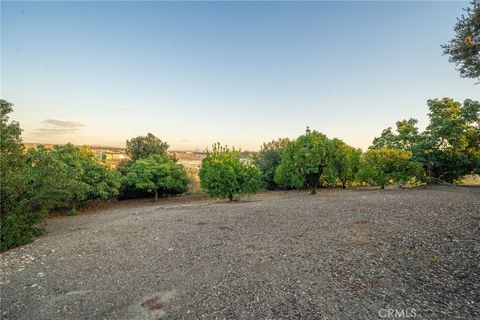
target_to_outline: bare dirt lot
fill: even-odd
[[[394,312],[419,319],[472,319],[480,317],[480,188],[445,187],[432,190],[322,190],[315,197],[305,192],[277,192],[265,193],[240,202],[228,203],[202,199],[186,199],[114,208],[74,217],[56,217],[48,221],[49,233],[31,244],[2,254],[1,305],[2,319],[144,319],[171,318],[283,319],[287,318],[324,319],[381,319]]]

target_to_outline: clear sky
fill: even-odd
[[[383,129],[406,117],[417,117],[423,129],[427,119],[426,99],[448,96],[462,101],[467,98],[480,99],[480,87],[471,79],[462,79],[439,47],[453,37],[452,28],[467,2],[141,2],[9,2],[1,1],[1,97],[15,103],[13,117],[22,124],[25,142],[93,144],[100,145],[123,146],[127,138],[151,132],[169,143],[174,150],[203,149],[216,141],[250,150],[258,149],[262,142],[281,137],[297,137],[307,126],[365,149]]]

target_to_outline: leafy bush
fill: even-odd
[[[362,153],[360,149],[356,149],[348,145],[342,141],[336,138],[331,140],[332,146],[332,155],[329,164],[325,170],[326,180],[332,184],[336,185],[336,180],[339,180],[345,190],[347,183],[354,182],[359,169],[360,159]]]
[[[226,147],[222,147],[218,143],[213,146],[212,152],[207,152],[206,156],[202,161],[202,165],[199,174],[202,188],[207,191],[210,196],[215,197],[233,199],[235,195],[254,194],[260,190],[262,182],[261,180],[262,176],[261,171],[254,165],[248,161],[242,162],[239,151],[231,150]]]
[[[126,152],[132,162],[141,159],[146,159],[152,155],[156,155],[167,156],[167,152],[169,145],[154,135],[148,132],[147,136],[143,136],[135,137],[131,139],[126,141]]]
[[[0,247],[1,251],[31,242],[33,238],[44,231],[42,223],[48,214],[57,204],[65,194],[63,188],[68,180],[63,164],[52,157],[45,148],[40,147],[38,151],[30,150],[25,154],[22,142],[20,137],[21,129],[18,123],[14,121],[9,122],[8,114],[12,111],[12,104],[4,100],[0,100],[0,109],[1,113],[0,130],[1,137],[0,144],[1,153],[0,160],[0,190],[1,194],[0,209],[0,225],[1,229],[0,238],[1,243]]]
[[[311,131],[307,128],[306,133],[288,144],[283,152],[280,164],[277,168],[275,176],[276,183],[290,186],[296,188],[301,188],[308,184],[312,189],[312,194],[316,194],[316,189],[324,169],[330,164],[332,151],[332,146],[330,141],[325,135],[315,131]]]
[[[400,183],[404,184],[421,175],[422,171],[420,164],[412,161],[412,154],[410,151],[390,149],[369,149],[363,156],[358,175],[359,179],[369,184],[380,185],[382,189],[388,184],[393,183]]]
[[[153,155],[148,158],[136,160],[129,169],[127,175],[122,179],[126,189],[131,189],[155,194],[155,200],[157,200],[159,194],[176,194],[186,192],[189,181],[184,168],[182,165],[175,163],[173,159],[167,156]]]
[[[275,172],[281,160],[282,153],[289,141],[286,137],[282,139],[274,140],[270,142],[263,144],[259,152],[254,156],[254,162],[259,169],[261,170],[263,183],[265,188],[271,190],[278,189],[282,185],[275,182]]]
[[[65,195],[58,207],[66,206],[76,210],[77,205],[90,200],[104,200],[115,197],[119,194],[120,180],[120,174],[115,170],[109,168],[98,161],[92,151],[87,147],[77,147],[70,144],[64,145],[56,145],[50,151],[53,158],[62,163],[66,175],[69,179],[63,186]]]
[[[420,133],[416,127],[417,119],[410,119],[397,122],[396,133],[390,128],[383,130],[381,136],[374,139],[371,149],[394,149],[411,151],[413,155],[412,159],[422,165],[424,170],[424,176],[428,183],[437,182],[443,182],[452,183],[461,179],[464,175],[478,173],[480,172],[480,131],[478,125],[480,118],[480,102],[468,99],[462,104],[450,98],[427,100],[430,122],[425,131]]]

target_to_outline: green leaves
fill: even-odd
[[[412,159],[422,165],[425,172],[419,175],[420,180],[426,176],[428,182],[447,182],[452,183],[465,175],[478,172],[480,160],[480,132],[479,128],[480,112],[480,102],[467,99],[463,104],[450,98],[428,100],[429,114],[430,123],[424,132],[419,133],[415,126],[417,122],[414,118],[397,122],[397,128],[395,133],[389,128],[383,131],[381,136],[374,139],[371,149],[394,149],[411,151],[413,155]]]
[[[386,185],[392,183],[400,183],[404,184],[421,175],[422,171],[420,165],[412,160],[412,155],[411,151],[392,149],[370,149],[363,155],[358,175],[359,179],[369,184],[374,184],[382,186],[382,188]]]
[[[260,150],[254,157],[254,162],[258,168],[262,171],[262,178],[264,186],[267,189],[274,190],[272,189],[277,189],[281,186],[275,182],[275,172],[281,160],[283,150],[285,149],[288,144],[289,140],[287,137],[282,139],[274,140],[270,142],[263,144]]]
[[[142,136],[136,137],[126,141],[126,152],[132,161],[135,161],[139,159],[145,159],[152,155],[156,155],[167,156],[167,152],[169,145],[165,142],[164,142],[154,135],[148,132],[147,136]]]
[[[226,147],[221,147],[218,143],[213,146],[213,151],[207,153],[206,157],[202,160],[202,165],[199,174],[202,188],[207,191],[210,196],[215,197],[233,199],[235,195],[252,194],[256,193],[261,187],[261,179],[262,175],[260,170],[247,160],[242,161],[239,151],[231,150]]]
[[[183,166],[176,163],[169,156],[153,155],[145,159],[141,159],[137,160],[129,167],[127,175],[123,178],[123,182],[126,186],[152,193],[157,197],[159,193],[181,193],[187,191],[188,178],[184,169]]]
[[[449,61],[455,63],[462,77],[475,78],[480,80],[480,1],[474,0],[471,3],[472,7],[465,10],[466,14],[461,16],[458,20],[454,28],[455,36],[450,42],[442,46],[445,55],[449,55]]]
[[[306,133],[288,144],[282,154],[282,158],[280,164],[276,169],[275,180],[276,183],[296,188],[300,188],[307,184],[312,187],[312,193],[314,193],[324,168],[330,164],[331,159],[332,147],[331,143],[325,135],[307,128]]]

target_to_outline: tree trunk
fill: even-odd
[[[228,197],[230,201],[233,201],[233,194],[231,193],[229,193]]]
[[[317,183],[318,182],[314,182],[312,188],[311,194],[313,195],[317,193],[316,191]]]
[[[346,182],[342,182],[342,189],[346,189]]]
[[[156,188],[155,193],[155,201],[159,200],[158,199],[158,191]]]
[[[385,185],[383,185],[382,184],[381,189],[385,189]]]

